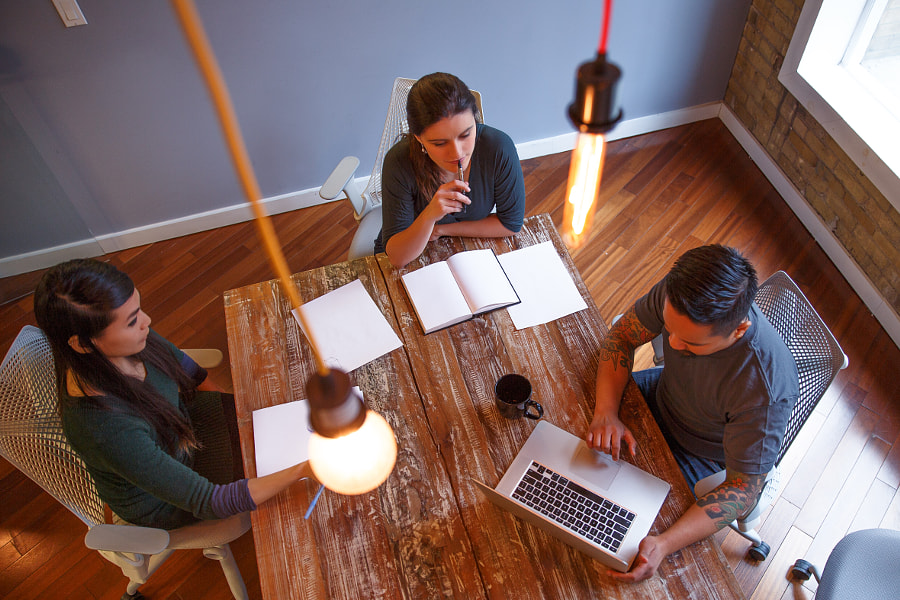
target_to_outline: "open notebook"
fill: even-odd
[[[489,311],[519,303],[520,299],[492,249],[480,249],[460,252],[443,261],[433,263],[403,275],[401,279],[425,334],[453,325]]]
[[[670,489],[668,483],[622,460],[613,461],[609,456],[590,449],[581,439],[545,421],[540,421],[494,490],[476,479],[476,484],[491,501],[615,570],[627,571],[637,554],[640,541],[647,535]]]

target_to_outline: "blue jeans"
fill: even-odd
[[[696,482],[707,476],[720,471],[726,468],[722,464],[712,460],[699,457],[690,453],[679,445],[669,431],[661,418],[656,400],[656,392],[659,379],[663,370],[663,366],[636,372],[632,374],[634,380],[643,395],[654,418],[661,430],[667,443],[692,491]]]

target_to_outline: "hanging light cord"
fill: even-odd
[[[598,55],[605,55],[606,53],[610,20],[612,7],[612,0],[606,0],[604,6],[604,17],[598,49]]]
[[[209,89],[242,187],[254,213],[257,229],[270,263],[280,280],[293,308],[298,308],[303,304],[300,294],[291,278],[289,269],[270,219],[259,202],[261,194],[241,133],[234,108],[222,75],[200,20],[198,12],[192,0],[171,0],[177,15]],[[302,310],[296,310],[312,349],[319,375],[327,376],[331,371],[324,361]]]

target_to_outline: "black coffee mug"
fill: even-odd
[[[501,377],[495,384],[495,404],[502,415],[507,418],[514,419],[524,417],[535,420],[540,419],[544,412],[541,404],[530,399],[532,391],[532,387],[528,379],[521,375],[515,374],[508,374]]]

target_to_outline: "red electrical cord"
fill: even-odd
[[[606,0],[604,10],[604,19],[601,32],[601,36],[598,48],[598,55],[605,55],[606,53],[609,27],[612,5],[612,0]]]

